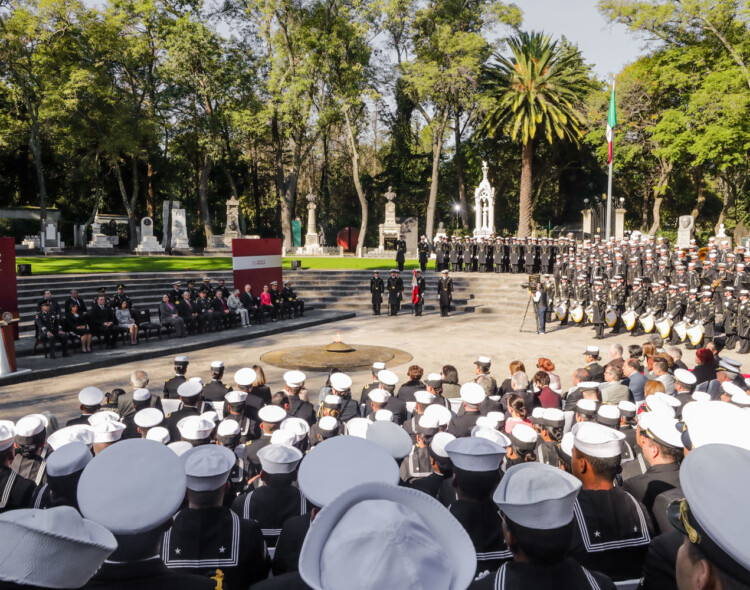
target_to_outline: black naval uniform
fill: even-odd
[[[252,489],[233,500],[231,508],[240,518],[257,522],[260,527],[264,540],[269,548],[275,548],[284,524],[288,519],[302,515],[307,512],[306,500],[297,487],[293,485],[274,487],[264,485],[256,489]]]
[[[222,383],[221,379],[215,378],[204,387],[201,395],[204,400],[220,402],[223,401],[226,394],[232,391],[232,387]]]
[[[668,463],[649,466],[644,474],[630,478],[623,483],[623,489],[629,493],[646,507],[650,514],[655,526],[657,521],[654,517],[653,511],[655,498],[663,492],[679,487],[679,471],[680,465],[677,463]]]
[[[407,249],[406,240],[400,239],[395,241],[396,253],[396,260],[399,271],[404,271],[406,247]]]
[[[423,240],[419,242],[417,247],[418,253],[419,262],[422,273],[426,272],[427,263],[429,255],[430,247],[428,242]]]
[[[60,342],[64,357],[69,355],[67,351],[68,337],[58,322],[58,316],[51,311],[41,311],[36,315],[35,324],[37,331],[37,337],[50,343],[51,347],[49,357],[55,359],[55,343]]]
[[[403,461],[400,466],[400,476],[405,485],[412,486],[416,480],[425,478],[431,475],[433,471],[430,461],[429,452],[427,447],[420,447],[414,446],[411,452]]]
[[[245,446],[243,460],[244,470],[248,477],[249,478],[259,474],[261,470],[261,462],[257,455],[260,450],[271,443],[271,433],[262,433],[261,437],[257,439],[249,441]]]
[[[571,558],[567,558],[559,564],[547,566],[511,561],[503,564],[497,572],[472,583],[468,588],[471,590],[616,590],[616,585],[604,575],[595,571],[590,571],[580,565]]]
[[[251,584],[266,578],[268,571],[265,546],[259,524],[243,519],[229,509],[222,507],[198,509],[183,509],[175,515],[171,529],[165,533],[162,551],[162,559],[168,568],[201,575],[208,579],[223,575],[222,585],[224,590],[244,590]]]
[[[398,276],[395,277],[389,277],[387,283],[388,296],[389,300],[390,314],[388,315],[396,316],[399,310],[404,288],[402,279]]]
[[[296,395],[290,395],[288,396],[290,407],[288,412],[288,416],[293,417],[300,418],[306,421],[309,425],[313,425],[317,420],[314,406],[310,403],[301,399]]]
[[[14,471],[8,467],[0,466],[0,514],[8,510],[23,508],[28,508],[35,487],[35,483],[19,475]]]
[[[384,289],[384,282],[379,276],[377,277],[372,277],[370,281],[370,287],[373,315],[380,315],[380,308],[382,301],[382,296]]]
[[[505,542],[503,530],[503,523],[498,511],[497,506],[490,497],[482,501],[457,500],[449,508],[450,512],[461,524],[469,535],[474,545],[477,555],[477,574],[486,571],[496,571],[504,562],[509,560],[513,557]]]
[[[49,447],[45,447],[41,454],[34,453],[27,457],[24,456],[17,451],[13,461],[11,467],[18,475],[33,482],[36,487],[46,483],[47,479],[46,466],[46,457]]]
[[[83,587],[87,590],[124,590],[138,588],[138,590],[214,590],[219,587],[217,581],[201,576],[168,569],[158,555],[150,559],[133,562],[121,562],[105,561],[100,569],[88,583]]]
[[[182,408],[166,416],[165,422],[163,425],[168,429],[170,436],[170,441],[175,442],[181,440],[181,435],[177,427],[178,422],[187,416],[199,416],[201,412],[200,412],[199,407],[193,406],[183,406]]]
[[[311,518],[309,514],[303,514],[299,516],[292,517],[285,521],[281,529],[276,546],[273,558],[272,569],[274,576],[278,576],[286,573],[298,571],[298,564],[302,546],[307,533],[311,524]]]
[[[438,295],[440,303],[440,311],[441,317],[448,316],[452,300],[453,286],[453,282],[451,277],[441,277],[438,281]]]
[[[164,399],[177,399],[178,397],[177,390],[179,386],[186,382],[187,378],[181,374],[176,374],[174,377],[164,382],[163,393]]]

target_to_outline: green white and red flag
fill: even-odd
[[[614,80],[611,95],[607,123],[606,136],[608,144],[608,163],[611,163],[613,159],[613,151],[614,129],[617,123],[616,112],[615,87],[615,82]]]

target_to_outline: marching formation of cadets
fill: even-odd
[[[80,343],[82,353],[90,352],[94,335],[110,348],[116,348],[119,334],[133,345],[138,343],[140,330],[164,327],[179,338],[192,334],[260,324],[268,317],[273,323],[279,320],[304,316],[305,302],[298,298],[290,280],[285,280],[280,291],[276,280],[264,286],[259,294],[253,293],[251,285],[247,284],[243,289],[230,290],[221,278],[215,286],[207,276],[197,288],[194,280],[187,280],[187,288],[183,289],[180,281],[172,282],[172,289],[164,294],[158,306],[158,323],[154,322],[149,311],[136,309],[123,284],[119,284],[114,295],[109,298],[105,288],[100,288],[95,298],[87,304],[80,296],[76,288],[62,305],[46,289],[37,305],[35,327],[37,340],[50,347],[50,358],[55,358],[55,345],[59,343],[64,356],[70,356],[68,346]]]
[[[107,392],[88,386],[77,394],[81,413],[59,429],[55,416],[45,412],[0,424],[0,588],[184,589],[425,589],[564,589],[734,590],[750,588],[750,514],[744,509],[750,477],[750,385],[742,376],[740,362],[721,356],[721,341],[696,352],[696,365],[691,371],[655,334],[642,346],[611,345],[610,362],[602,366],[598,346],[588,346],[566,392],[550,358],[539,358],[531,378],[521,361],[512,361],[507,380],[497,381],[488,356],[476,358],[473,379],[460,384],[456,368],[450,365],[429,374],[416,364],[409,367],[406,382],[382,363],[372,364],[372,377],[357,396],[351,377],[333,368],[320,392],[309,391],[302,371],[285,372],[283,389],[272,392],[260,366],[238,368],[227,385],[223,361],[212,362],[209,383],[191,373],[187,356],[174,358],[174,374],[158,392],[142,369],[132,372],[129,388]]]

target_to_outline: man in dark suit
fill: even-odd
[[[41,310],[43,302],[49,302],[51,314],[60,317],[60,310],[58,302],[52,298],[50,289],[43,292],[43,297],[41,301],[37,304],[37,311]]]
[[[77,289],[72,289],[69,297],[65,304],[65,311],[67,312],[74,303],[78,305],[79,314],[86,315],[87,311],[87,308],[83,299],[79,297],[79,293]]]
[[[96,304],[92,306],[89,314],[92,332],[96,335],[104,337],[107,348],[116,348],[117,335],[115,315],[111,307],[106,304],[106,299],[104,295],[99,295],[96,300]]]
[[[261,319],[260,313],[260,309],[257,298],[252,293],[251,285],[245,284],[243,293],[240,297],[241,304],[242,302],[251,319],[251,322],[260,323]]]
[[[199,327],[199,318],[198,309],[195,303],[191,301],[189,292],[184,292],[178,306],[178,313],[184,322],[189,332],[190,331],[196,331]]]
[[[215,292],[215,297],[212,302],[215,318],[215,322],[217,327],[221,326],[225,329],[232,327],[234,315],[227,304],[222,288],[217,288]]]

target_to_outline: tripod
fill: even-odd
[[[532,333],[539,333],[540,328],[539,323],[539,319],[538,315],[536,311],[536,305],[534,305],[534,315],[536,327],[536,331],[530,330],[524,330],[524,327],[529,309],[531,305],[533,300],[531,295],[528,300],[527,305],[522,321],[521,325],[519,328],[519,332],[524,332],[524,331]]]

